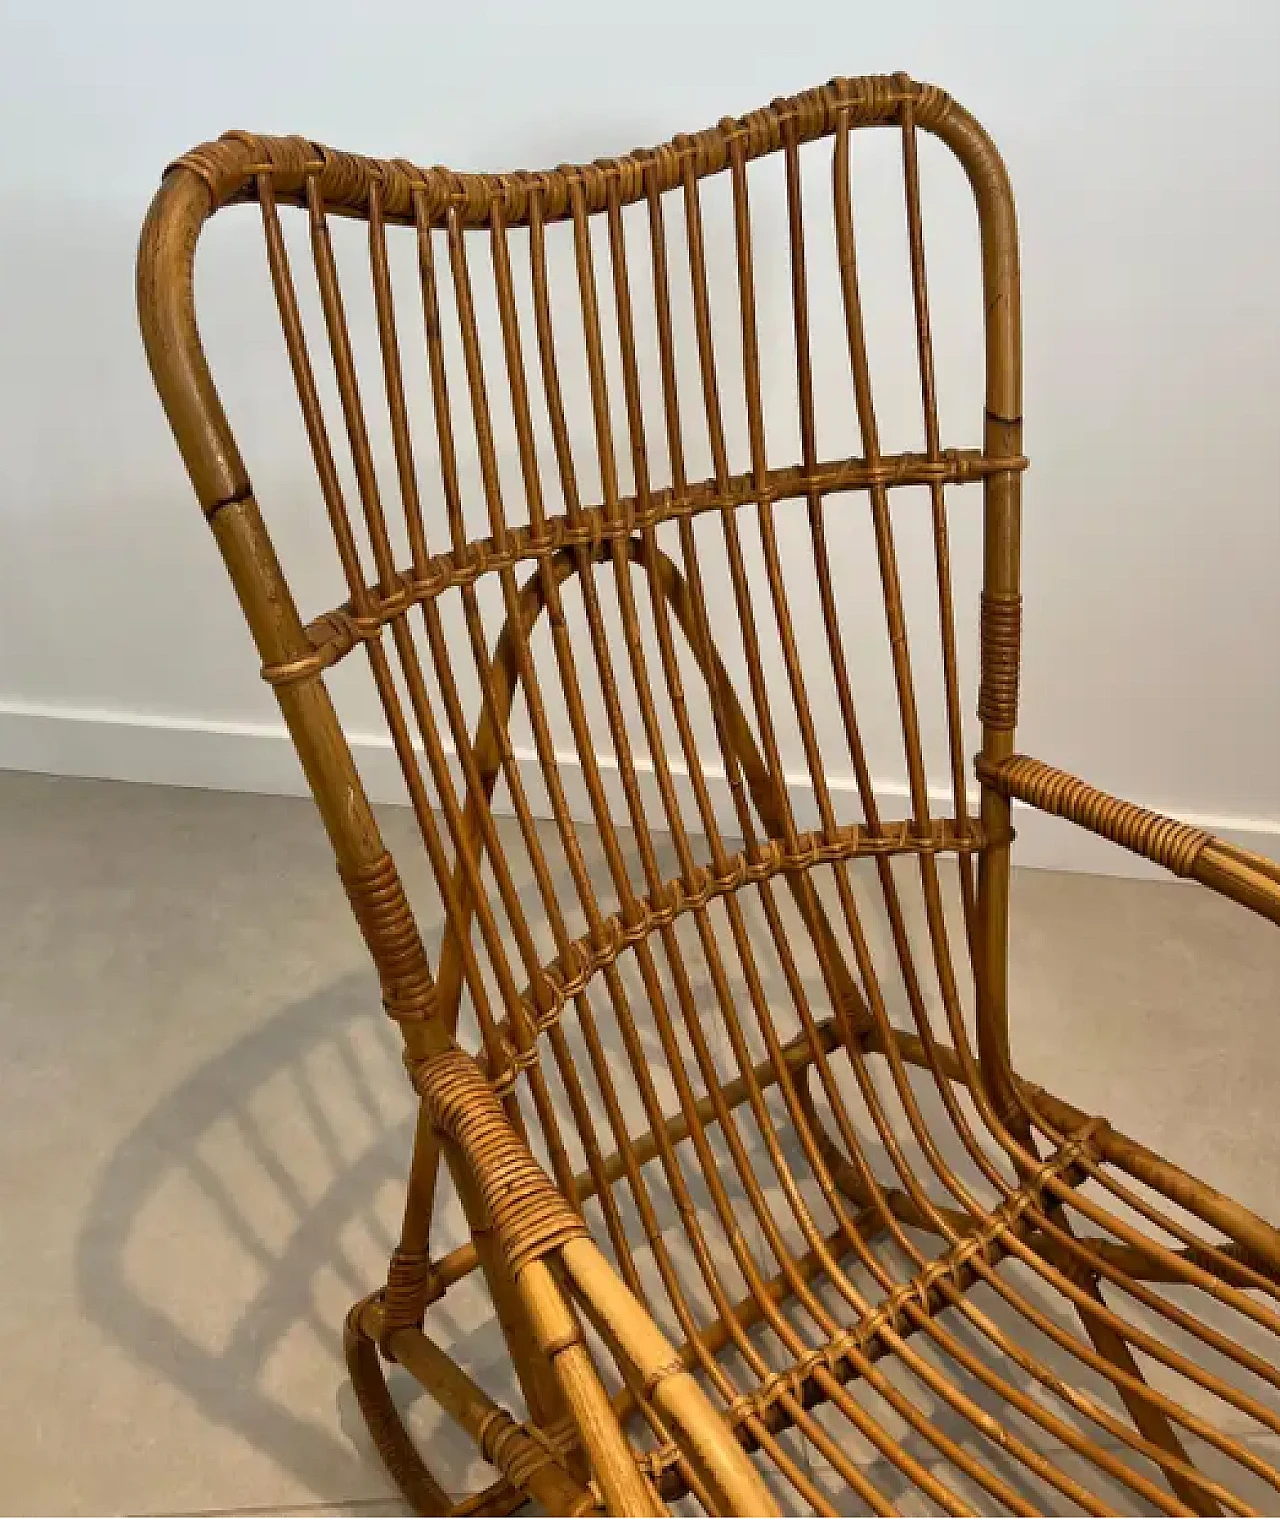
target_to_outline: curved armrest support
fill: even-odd
[[[540,1350],[552,1363],[610,1515],[662,1515],[667,1513],[651,1483],[642,1472],[593,1363],[576,1314],[550,1261],[559,1260],[565,1278],[636,1370],[687,1459],[731,1515],[777,1515],[773,1499],[728,1426],[680,1362],[675,1351],[591,1240],[585,1222],[558,1190],[511,1125],[481,1066],[469,1055],[455,1048],[413,1064],[413,1079],[436,1130],[455,1146],[479,1191]]]
[[[1068,820],[1146,858],[1180,876],[1196,880],[1280,925],[1280,867],[1263,857],[1233,846],[1203,830],[1109,795],[1068,773],[1029,757],[1014,754],[994,764],[979,756],[976,771],[981,782],[1006,796]]]
[[[670,1428],[677,1445],[710,1490],[719,1514],[772,1517],[780,1513],[770,1492],[728,1426],[680,1360],[677,1353],[592,1240],[584,1235],[565,1244],[560,1254],[568,1278],[593,1315],[638,1372],[646,1394]]]

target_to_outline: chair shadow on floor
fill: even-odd
[[[342,1318],[351,1301],[381,1283],[394,1238],[412,1134],[412,1098],[400,1063],[398,1033],[383,1015],[371,979],[354,975],[287,1008],[195,1072],[140,1123],[102,1166],[77,1243],[77,1293],[87,1318],[138,1363],[181,1390],[210,1422],[266,1454],[295,1481],[324,1500],[365,1499],[390,1490],[350,1391],[341,1345]],[[480,1312],[467,1319],[465,1292],[432,1310],[437,1332],[501,1389],[504,1363],[500,1338]],[[446,1422],[431,1444],[442,1478],[467,1482],[468,1445]],[[396,1398],[409,1405],[416,1385],[398,1375]]]

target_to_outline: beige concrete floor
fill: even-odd
[[[10,1513],[402,1513],[359,1422],[341,1359],[339,1325],[350,1300],[377,1284],[394,1234],[412,1110],[396,1047],[310,805],[300,801],[64,780],[0,773],[0,1509]],[[1016,882],[1013,968],[1014,1043],[1022,1070],[1087,1108],[1123,1119],[1124,1127],[1264,1213],[1280,1217],[1275,1115],[1280,1083],[1280,936],[1239,909],[1188,886],[1024,872]],[[449,1297],[434,1323],[481,1378],[504,1384],[505,1354],[480,1298]],[[464,1444],[419,1404],[410,1413],[442,1479],[460,1490],[476,1475]],[[395,812],[385,820],[391,844],[411,838],[411,820]]]

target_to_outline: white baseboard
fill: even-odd
[[[306,784],[283,725],[227,723],[0,702],[0,769],[251,793],[306,795]],[[1165,877],[1158,868],[1074,826],[1019,806],[1015,815],[1015,862],[1031,868],[1139,877]],[[405,795],[397,761],[388,738],[356,735],[351,745],[372,800],[383,803],[404,803]],[[1238,845],[1280,861],[1280,820],[1182,813],[1181,817]],[[561,763],[569,805],[577,818],[590,819],[588,794],[580,761],[569,755]],[[816,827],[819,820],[811,783],[807,777],[791,779],[789,788],[799,827]],[[729,787],[722,775],[711,777],[710,792],[718,820],[728,833],[737,833]],[[627,817],[615,761],[602,758],[599,766],[612,809],[620,821]],[[877,786],[877,796],[888,817],[907,813],[906,786],[900,782]],[[857,817],[852,778],[828,778],[842,817]],[[534,811],[548,812],[534,756],[521,756]],[[681,806],[691,826],[697,815],[688,776],[672,767]],[[647,765],[640,778],[651,820],[661,816],[653,773]],[[950,810],[950,791],[944,788],[932,793],[941,811]]]

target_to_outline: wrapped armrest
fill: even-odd
[[[994,764],[979,756],[976,769],[980,781],[1005,795],[1070,821],[1160,865],[1177,875],[1198,881],[1280,924],[1280,867],[1265,858],[1237,848],[1200,829],[1107,794],[1071,774],[1024,755],[1012,755]]]
[[[413,1077],[435,1129],[456,1147],[481,1196],[540,1349],[552,1365],[611,1514],[664,1514],[660,1499],[639,1467],[588,1352],[579,1320],[549,1261],[558,1259],[564,1278],[635,1371],[687,1459],[729,1515],[777,1515],[773,1499],[731,1431],[678,1358],[676,1352],[594,1243],[580,1214],[570,1206],[510,1124],[481,1066],[457,1048],[414,1064]]]

